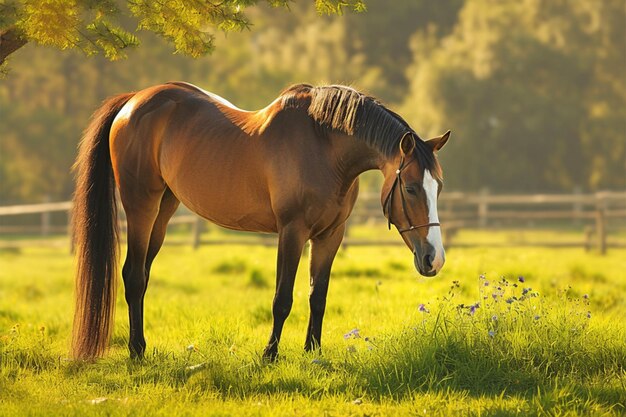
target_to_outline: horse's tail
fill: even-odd
[[[109,144],[109,135],[114,118],[134,93],[128,93],[109,98],[94,114],[82,137],[76,162],[74,166],[76,173],[76,189],[74,197],[73,220],[73,236],[77,257],[75,292],[76,301],[73,327],[72,354],[75,359],[93,359],[103,354],[111,335],[116,295],[118,238],[116,197]]]

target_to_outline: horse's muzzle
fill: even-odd
[[[422,275],[426,277],[432,277],[437,274],[443,265],[443,254],[437,254],[436,249],[426,242],[414,251],[414,264],[417,271]]]

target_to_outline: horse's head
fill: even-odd
[[[385,178],[381,196],[384,212],[388,220],[389,227],[393,224],[398,230],[406,244],[413,253],[415,267],[420,274],[429,277],[437,274],[443,266],[445,258],[437,209],[437,198],[442,189],[441,170],[434,154],[445,145],[450,135],[450,130],[443,135],[423,142],[411,132],[407,132],[400,141],[398,154],[387,162],[383,170]]]

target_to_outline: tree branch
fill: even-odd
[[[14,52],[25,45],[28,41],[17,28],[13,27],[9,27],[4,29],[0,29],[0,65],[2,65],[7,57]]]

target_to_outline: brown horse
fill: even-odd
[[[116,290],[117,242],[115,189],[116,185],[127,217],[127,256],[122,271],[130,322],[129,349],[132,357],[142,357],[146,346],[143,330],[143,303],[152,264],[164,240],[167,223],[181,202],[199,215],[219,225],[234,230],[277,233],[279,238],[272,332],[263,356],[271,361],[276,358],[283,325],[292,307],[295,274],[305,242],[310,240],[310,316],[305,345],[306,351],[319,347],[331,267],[344,234],[345,226],[358,194],[358,176],[366,170],[380,169],[384,176],[381,198],[389,224],[394,224],[414,256],[415,268],[423,275],[434,276],[445,263],[436,204],[441,187],[441,169],[434,154],[448,141],[449,133],[423,142],[403,119],[372,98],[347,87],[296,85],[287,89],[265,109],[250,112],[241,110],[222,98],[187,83],[173,82],[110,98],[95,113],[83,136],[77,160],[77,187],[75,195],[74,225],[78,262],[76,284],[76,305],[72,348],[74,358],[90,359],[103,354],[111,333]]]

